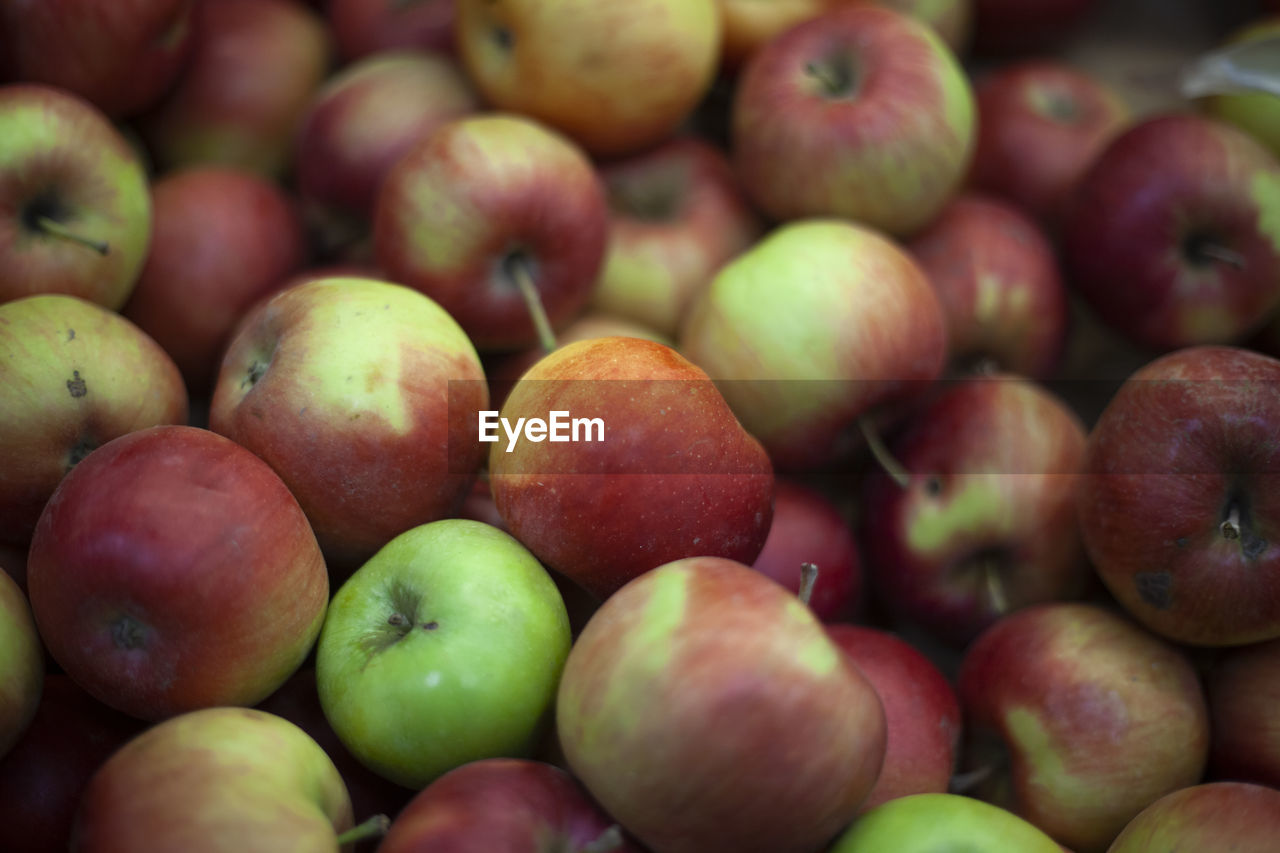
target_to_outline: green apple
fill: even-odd
[[[394,538],[347,580],[333,597],[318,643],[316,663],[317,685],[325,716],[349,751],[370,769],[409,788],[421,788],[454,767],[483,757],[528,757],[546,728],[571,640],[569,620],[561,595],[548,573],[522,544],[496,527],[465,519],[446,519],[418,526]]]
[[[901,797],[887,802],[866,813],[854,823],[836,840],[829,853],[978,853],[1061,853],[1062,848],[1047,835],[1027,821],[1002,808],[965,796],[946,793],[925,793]]]
[[[17,583],[5,570],[0,570],[0,758],[10,749],[33,718],[41,697],[44,675],[44,653],[29,605]]]
[[[1242,91],[1228,94],[1216,94],[1204,98],[1200,105],[1206,113],[1241,128],[1280,156],[1280,96],[1264,91]],[[1224,47],[1229,48],[1265,38],[1274,39],[1280,35],[1280,12],[1254,21],[1227,37]]]

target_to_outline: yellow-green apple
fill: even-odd
[[[802,564],[811,563],[819,569],[807,602],[820,621],[829,622],[855,618],[862,605],[863,579],[858,547],[851,528],[851,522],[827,493],[801,481],[789,478],[778,478],[775,483],[773,516],[763,548],[751,565],[756,570],[770,577],[794,593],[799,594],[803,578]]]
[[[76,295],[115,310],[124,304],[139,274],[148,249],[152,224],[148,179],[136,151],[105,114],[81,98],[49,85],[16,83],[0,87],[0,215],[0,302],[38,293],[54,292]]]
[[[817,216],[844,217],[900,237],[918,230],[934,218],[960,186],[970,166],[975,134],[975,106],[969,79],[953,53],[928,26],[899,11],[872,4],[857,4],[832,11],[791,28],[762,47],[745,67],[737,83],[732,104],[730,154],[741,186],[763,212],[777,221]]]
[[[141,732],[147,724],[96,701],[65,674],[51,673],[45,675],[38,708],[29,726],[11,750],[0,759],[0,846],[8,853],[46,853],[69,850],[70,830],[79,802],[92,775],[121,745]]]
[[[1280,157],[1280,97],[1272,93],[1257,91],[1242,91],[1208,96],[1199,102],[1199,108],[1207,114],[1231,123],[1247,132],[1270,149],[1276,156]],[[1234,47],[1264,39],[1274,39],[1280,32],[1280,7],[1276,7],[1271,14],[1251,21],[1225,38],[1221,47]]]
[[[639,847],[622,837],[615,824],[590,797],[578,781],[560,767],[534,760],[515,758],[479,759],[450,771],[425,787],[396,818],[378,849],[380,853],[411,853],[428,850],[444,853],[488,853],[499,850],[508,853],[638,853]]]
[[[28,587],[35,621],[54,661],[96,699],[133,716],[154,721],[193,709],[217,705],[251,705],[266,697],[300,666],[318,636],[328,598],[328,580],[319,547],[300,507],[278,476],[247,449],[216,433],[190,426],[170,425],[146,428],[115,438],[88,454],[61,482],[43,511],[33,537],[28,567]]]
[[[342,778],[322,748],[296,725],[274,715],[249,708],[217,707],[187,712],[154,725],[127,742],[98,769],[86,788],[73,825],[71,848],[76,853],[157,853],[180,850],[196,853],[233,850],[245,853],[290,850],[339,851],[339,836],[353,826],[352,807]]]
[[[209,427],[243,445],[269,463],[300,502],[325,553],[333,579],[342,578],[397,535],[417,525],[451,515],[464,498],[487,450],[476,438],[476,413],[485,408],[489,397],[478,355],[457,323],[435,302],[415,290],[385,281],[363,278],[323,278],[292,286],[259,305],[241,322],[228,347],[210,404]]]
[[[726,262],[748,248],[762,233],[762,223],[740,190],[726,156],[720,149],[700,138],[684,136],[639,154],[604,164],[600,169],[608,194],[610,213],[609,243],[603,268],[591,297],[591,306],[602,312],[635,320],[669,336],[674,336],[690,300]]]
[[[328,74],[331,50],[328,31],[319,13],[296,0],[219,0],[195,4],[191,54],[170,91],[157,105],[139,117],[137,127],[162,171],[198,164],[217,164],[241,167],[277,179],[290,169],[296,127],[315,92]]]
[[[953,687],[934,663],[909,642],[885,630],[846,623],[827,624],[827,633],[871,683],[881,700],[886,720],[886,750],[882,767],[876,783],[860,809],[864,813],[890,800],[915,794],[946,793],[957,763],[962,723],[960,706]]]
[[[189,398],[176,364],[151,337],[118,313],[77,297],[59,294],[41,294],[0,304],[0,384],[5,402],[0,409],[0,541],[26,547],[46,502],[67,471],[94,448],[120,435],[154,425],[187,423]]]
[[[1132,121],[1130,108],[1111,84],[1092,71],[1064,59],[1041,57],[998,64],[979,74],[974,81],[978,132],[969,183],[972,188],[1012,201],[1050,231],[1057,232],[1070,197],[1080,179],[1106,144]]]
[[[745,431],[708,375],[670,347],[636,337],[603,337],[576,342],[549,353],[520,378],[487,428],[489,481],[497,508],[510,531],[544,563],[603,599],[638,575],[672,560],[701,555],[725,557],[749,563],[759,555],[771,522],[774,479],[771,463],[760,443]]]
[[[1211,728],[1209,773],[1214,778],[1249,781],[1280,788],[1280,718],[1274,711],[1280,701],[1280,639],[1226,650],[1212,663],[1206,682]]]
[[[956,366],[978,363],[1043,381],[1053,377],[1060,366],[1068,337],[1070,314],[1067,292],[1054,246],[1039,224],[1016,206],[993,196],[967,191],[956,196],[929,225],[906,245],[928,275],[946,315],[950,362]]]
[[[6,754],[30,724],[40,702],[45,671],[44,649],[27,598],[12,577],[0,571],[0,759]]]
[[[451,53],[454,49],[455,0],[326,0],[323,9],[340,61],[346,65],[375,53],[399,49],[421,49]]]
[[[853,819],[875,782],[885,753],[885,715],[875,689],[831,639],[813,613],[786,589],[740,562],[716,557],[693,557],[664,564],[630,582],[605,601],[574,644],[564,670],[556,706],[557,732],[570,768],[604,809],[648,848],[665,853],[713,850],[789,852],[818,850]]]
[[[1116,390],[1091,430],[1078,497],[1079,525],[1089,556],[1103,582],[1123,607],[1149,629],[1181,643],[1209,646],[1242,645],[1280,637],[1280,458],[1274,425],[1280,421],[1280,360],[1233,346],[1187,347],[1153,359],[1129,376]]]
[[[1103,5],[1097,0],[1039,0],[1029,3],[1024,0],[973,0],[973,51],[980,56],[1008,56],[1016,54],[1042,54],[1052,52],[1080,30],[1096,7]]]
[[[982,634],[965,652],[956,681],[965,723],[961,770],[981,778],[972,789],[973,795],[1016,812],[1077,853],[1103,851],[1135,815],[1165,794],[1199,782],[1206,767],[1210,724],[1201,685],[1192,663],[1180,649],[1151,634],[1120,613],[1095,604],[1059,602],[1028,607],[1006,616]]]
[[[1062,255],[1070,283],[1103,322],[1134,343],[1155,350],[1238,341],[1257,331],[1280,305],[1280,159],[1235,125],[1188,112],[1154,114],[1132,125],[1111,140],[1080,179],[1062,226]]]
[[[179,367],[191,395],[207,396],[212,387],[228,337],[238,320],[259,299],[283,285],[286,279],[304,265],[307,255],[302,220],[294,198],[281,185],[241,168],[209,165],[184,168],[158,177],[150,184],[155,222],[150,251],[138,280],[122,312],[163,347]]]
[[[1237,782],[1212,782],[1189,786],[1168,794],[1146,808],[1129,823],[1108,849],[1108,853],[1164,853],[1177,850],[1217,850],[1241,853],[1267,853],[1274,848],[1280,833],[1280,790],[1262,785]]]
[[[578,145],[549,127],[525,116],[485,113],[446,121],[404,154],[383,178],[373,224],[376,261],[391,279],[427,293],[456,319],[479,350],[514,350],[538,343],[540,329],[527,291],[531,285],[553,330],[563,328],[587,303],[602,265],[607,243],[608,211],[604,186],[597,169]]]
[[[316,680],[323,712],[342,742],[367,768],[416,791],[455,767],[480,758],[529,756],[551,719],[551,708],[571,641],[567,612],[555,584],[534,556],[509,534],[483,523],[464,519],[443,519],[400,533],[359,569],[335,593],[316,650]]]
[[[92,0],[49,0],[34,3],[23,0],[0,1],[0,56],[7,55],[15,79],[46,84],[80,95],[113,118],[137,114],[157,102],[174,82],[190,49],[191,19],[194,4],[188,0],[121,0],[105,4]]]
[[[709,90],[718,65],[721,27],[715,0],[534,0],[456,0],[456,49],[481,93],[496,108],[528,115],[564,132],[596,156],[620,156],[641,151],[672,135]]]
[[[739,420],[766,446],[776,467],[785,472],[829,466],[857,446],[850,429],[873,410],[915,396],[942,373],[947,354],[945,319],[938,297],[923,269],[900,244],[871,228],[840,219],[818,219],[782,224],[725,266],[692,301],[679,334],[679,350],[717,382]]]
[[[922,793],[903,797],[884,803],[859,818],[830,846],[829,853],[881,853],[891,850],[895,853],[939,853],[962,850],[969,853],[1063,853],[1063,848],[1032,824],[1006,810],[970,797],[947,793]]]

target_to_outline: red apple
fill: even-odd
[[[326,0],[324,11],[340,60],[346,64],[386,50],[416,48],[452,53],[454,48],[455,0]]]
[[[1207,680],[1207,691],[1211,724],[1210,773],[1214,778],[1255,782],[1280,789],[1280,721],[1275,712],[1280,696],[1280,639],[1224,651],[1211,667]]]
[[[1262,785],[1228,782],[1193,785],[1168,794],[1149,806],[1133,819],[1111,846],[1108,853],[1162,853],[1178,849],[1237,851],[1241,853],[1265,853],[1273,848],[1280,833],[1280,791]]]
[[[269,695],[301,664],[319,633],[328,598],[328,579],[317,542],[296,500],[268,466],[242,446],[207,430],[184,426],[156,426],[116,438],[90,453],[63,479],[42,514],[29,551],[28,582],[36,623],[52,656],[75,681],[97,699],[132,716],[152,720],[211,705],[250,705]]]
[[[1280,637],[1280,479],[1280,449],[1274,439],[1280,419],[1280,360],[1237,347],[1188,347],[1157,358],[1133,373],[1117,390],[1091,430],[1078,501],[1079,525],[1091,560],[1110,592],[1143,625],[1178,642],[1210,646],[1242,645]]]
[[[1061,44],[1081,27],[1095,8],[1101,4],[1096,0],[1037,0],[1031,3],[1024,0],[973,0],[973,49],[977,54],[1002,55],[1050,51]]]
[[[155,224],[151,249],[139,280],[122,312],[159,343],[177,364],[191,393],[203,396],[211,389],[228,337],[236,323],[255,302],[282,286],[288,277],[303,266],[307,257],[302,222],[294,199],[278,184],[243,169],[218,166],[197,166],[162,175],[151,184]]]

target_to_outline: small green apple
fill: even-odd
[[[447,519],[420,525],[394,538],[349,578],[333,597],[317,647],[317,685],[323,710],[338,737],[363,764],[387,778],[411,788],[421,788],[445,772],[468,761],[490,757],[524,757],[532,753],[547,723],[571,641],[568,615],[556,585],[534,556],[514,538],[489,524],[463,519]]]
[[[1061,853],[1063,848],[1032,824],[1008,811],[970,797],[946,793],[926,793],[906,796],[891,800],[868,812],[856,821],[837,839],[828,853],[879,853],[891,850],[895,853],[1031,853]]]
[[[41,644],[29,605],[18,584],[4,570],[0,568],[0,758],[10,749],[33,718],[41,697],[44,675],[44,658]]]

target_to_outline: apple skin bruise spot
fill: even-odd
[[[1134,575],[1134,584],[1141,599],[1146,603],[1160,610],[1168,610],[1172,603],[1172,575],[1166,571],[1141,572]]]
[[[87,385],[84,379],[80,375],[78,370],[73,370],[73,377],[65,382],[71,397],[76,398],[84,397],[87,393]]]

